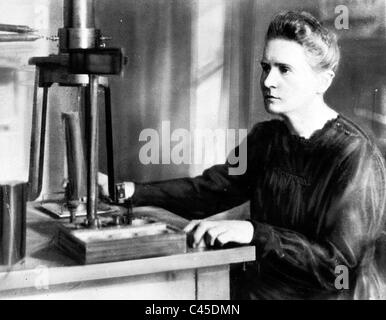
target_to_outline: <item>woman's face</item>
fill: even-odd
[[[318,73],[314,71],[309,63],[309,59],[306,55],[305,51],[301,45],[293,41],[282,39],[272,39],[267,42],[265,48],[261,63],[262,71],[260,83],[264,99],[265,108],[270,113],[288,116],[292,114],[300,113],[313,103],[320,94],[318,94],[319,88]]]

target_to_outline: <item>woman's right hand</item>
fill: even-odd
[[[116,201],[118,199],[113,199],[115,195],[109,195],[108,175],[107,177],[107,175],[100,172],[98,172],[98,177],[99,197],[102,199],[108,199]],[[132,182],[124,182],[124,186],[125,196],[126,199],[132,197],[134,193],[135,189],[135,184]]]

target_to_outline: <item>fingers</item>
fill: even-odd
[[[216,225],[218,226],[214,226],[208,229],[205,234],[205,241],[208,246],[214,246],[216,241],[217,239],[218,241],[218,237],[226,231],[225,227],[222,225]]]
[[[188,244],[194,248],[201,247],[205,247],[205,240],[203,236],[205,233],[208,226],[207,222],[206,221],[198,220],[192,220],[184,229],[185,232],[188,233]]]
[[[204,240],[205,242],[205,239],[203,238],[205,234],[212,225],[213,227],[213,223],[208,221],[201,221],[196,227],[193,234],[193,245],[196,244],[196,245],[201,242],[200,241]]]
[[[206,248],[207,246],[205,242],[205,240],[203,237],[198,244],[194,244],[193,247],[196,248]]]
[[[233,238],[230,232],[224,232],[220,234],[219,234],[216,239],[216,244],[217,244],[222,247],[223,246],[228,243],[233,241]]]
[[[227,224],[220,222],[215,221],[211,221],[193,220],[185,227],[184,231],[188,233],[188,242],[193,248],[208,246],[208,247],[215,246],[216,243],[222,245],[227,243],[223,241],[230,241],[228,236],[221,236],[222,241],[219,241],[219,236],[225,233],[229,233],[227,229]]]
[[[247,221],[233,220],[212,221],[204,220],[193,220],[184,229],[188,234],[188,244],[194,247],[201,246],[205,244],[208,246],[222,246],[230,242],[233,242],[241,244],[247,244],[251,242],[254,234],[254,228],[251,222]]]
[[[188,233],[192,231],[202,220],[193,220],[189,222],[187,226],[185,226],[184,231],[184,232]]]
[[[187,234],[187,239],[188,245],[195,248],[198,247],[205,247],[205,245],[204,241],[203,241],[199,243],[195,243],[195,241],[193,237],[195,228],[201,223],[201,220],[192,220],[191,223],[190,221],[186,227],[185,225],[184,232],[188,233]]]

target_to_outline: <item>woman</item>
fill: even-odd
[[[186,230],[192,235],[193,247],[205,243],[209,246],[231,243],[252,244],[256,246],[257,259],[255,263],[247,265],[242,297],[254,299],[282,299],[379,298],[380,282],[374,259],[375,242],[381,233],[384,222],[385,192],[385,172],[383,160],[377,148],[359,127],[329,107],[324,101],[323,96],[333,80],[339,59],[339,50],[335,36],[326,29],[310,13],[286,12],[277,15],[270,24],[266,37],[265,48],[261,63],[262,68],[261,85],[266,110],[282,119],[258,123],[247,136],[247,171],[242,175],[229,175],[230,164],[216,165],[204,171],[202,176],[149,183],[137,183],[132,198],[133,205],[153,205],[162,207],[190,219],[200,219],[231,208],[250,200],[251,218],[246,221],[208,221],[194,220],[187,225]],[[341,290],[336,284],[338,266],[348,269],[349,289]]]

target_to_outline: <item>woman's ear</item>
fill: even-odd
[[[317,90],[319,94],[324,94],[330,86],[335,76],[335,73],[331,70],[324,70],[319,73],[319,79],[318,90]]]

